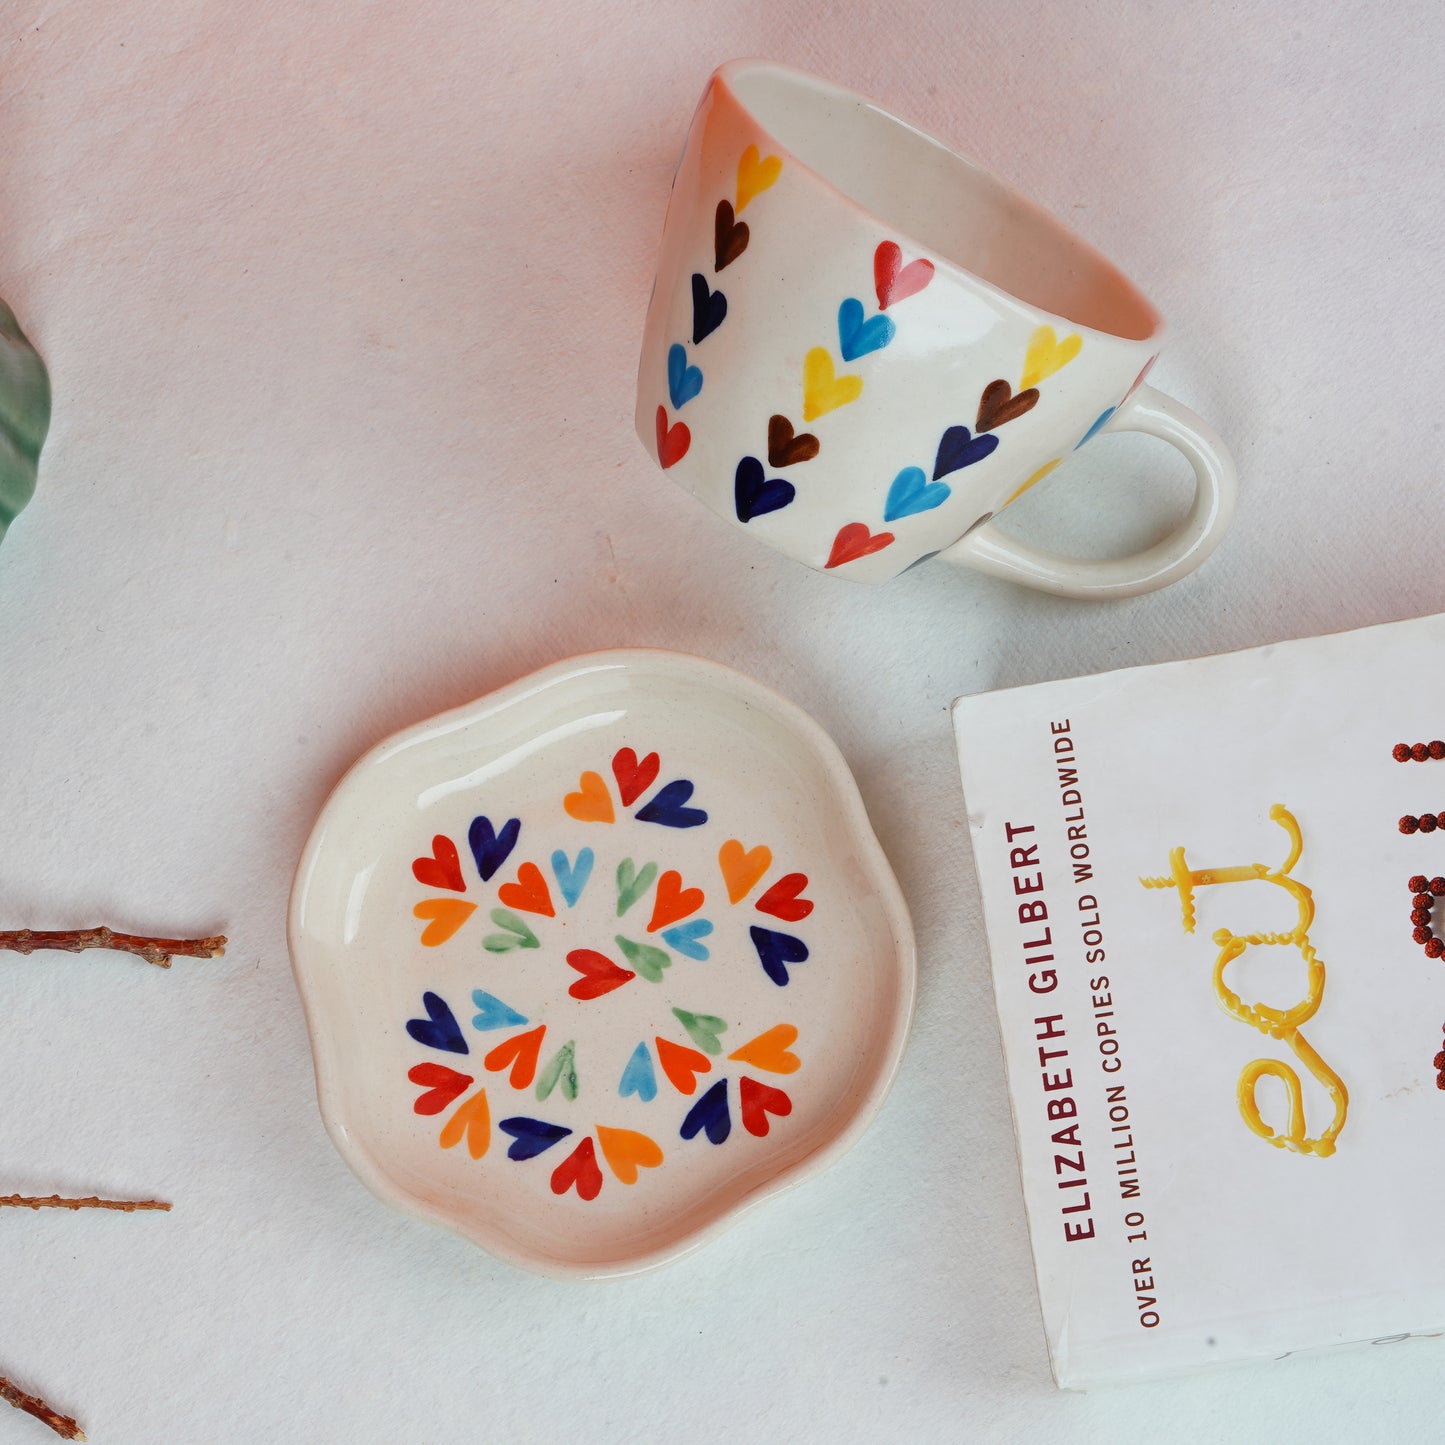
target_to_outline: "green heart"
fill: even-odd
[[[705,1052],[716,1055],[722,1052],[722,1044],[718,1036],[729,1027],[723,1019],[711,1015],[697,1014],[675,1007],[672,1011],[696,1044]]]
[[[632,859],[628,858],[620,863],[617,870],[618,897],[617,916],[622,917],[645,892],[652,883],[658,871],[657,863],[648,863],[638,870]]]
[[[671,966],[672,958],[665,950],[649,945],[634,942],[618,934],[614,940],[637,973],[654,983],[661,981],[663,970]]]
[[[509,932],[488,935],[483,940],[483,945],[486,950],[496,953],[504,952],[517,948],[540,948],[539,940],[524,920],[516,913],[504,908],[495,908],[490,914],[492,921]]]
[[[575,1065],[575,1041],[570,1041],[561,1048],[539,1076],[535,1091],[538,1101],[546,1100],[560,1081],[562,1093],[569,1100],[576,1100],[579,1085]]]

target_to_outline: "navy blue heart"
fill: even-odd
[[[430,1048],[462,1054],[469,1053],[468,1045],[450,1007],[438,994],[428,991],[423,994],[422,1003],[429,1017],[408,1019],[406,1030],[414,1040]]]
[[[727,1097],[727,1079],[720,1079],[707,1090],[690,1109],[681,1126],[680,1133],[683,1139],[690,1140],[705,1130],[709,1141],[716,1145],[722,1144],[730,1136],[731,1120]]]
[[[787,964],[804,962],[809,956],[809,950],[803,941],[792,935],[755,926],[750,926],[750,935],[765,973],[777,986],[786,986],[789,982]]]
[[[741,522],[746,523],[758,516],[786,507],[795,499],[795,487],[789,482],[781,478],[766,479],[762,464],[756,457],[746,456],[739,462],[735,475],[735,503],[736,515]]]
[[[521,1161],[536,1157],[573,1132],[569,1128],[522,1116],[516,1116],[499,1121],[498,1127],[513,1138],[514,1142],[508,1147],[507,1156],[510,1160]]]
[[[482,880],[488,882],[503,865],[517,843],[521,824],[518,818],[510,818],[497,833],[487,815],[478,815],[471,823],[468,835],[469,845]]]
[[[678,779],[667,784],[643,807],[633,815],[639,820],[676,828],[688,828],[702,825],[708,821],[708,814],[703,810],[684,806],[694,793],[694,783],[685,779]]]
[[[996,434],[988,433],[973,437],[967,427],[959,425],[947,428],[939,443],[933,474],[934,481],[950,473],[978,462],[993,452],[999,444]]]
[[[721,291],[711,292],[704,276],[700,273],[694,273],[691,280],[694,318],[692,339],[694,344],[698,344],[721,325],[727,314],[727,299]]]
[[[680,410],[686,403],[700,393],[703,383],[703,374],[698,367],[688,365],[684,345],[675,342],[669,349],[667,363],[669,394],[674,410]]]

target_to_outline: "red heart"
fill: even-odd
[[[551,1188],[555,1194],[562,1195],[575,1185],[579,1197],[587,1201],[595,1199],[601,1190],[603,1179],[596,1159],[595,1148],[592,1138],[588,1134],[577,1147],[553,1172],[551,1178]]]
[[[412,870],[416,879],[427,887],[442,888],[457,891],[465,891],[466,886],[460,867],[458,850],[450,838],[439,833],[432,841],[433,856],[421,856],[413,861]]]
[[[769,1113],[781,1116],[788,1116],[792,1110],[792,1101],[785,1092],[754,1080],[747,1076],[741,1076],[739,1083],[739,1092],[743,1124],[748,1132],[759,1137],[767,1136],[770,1128]]]
[[[416,1084],[428,1086],[428,1091],[420,1095],[414,1103],[414,1111],[419,1114],[432,1115],[440,1113],[473,1084],[474,1078],[442,1065],[428,1062],[415,1065],[408,1073],[409,1080]]]
[[[886,532],[871,535],[866,525],[859,521],[842,526],[836,537],[825,568],[830,569],[883,549],[892,544],[895,539],[894,534]]]
[[[711,1063],[707,1056],[697,1050],[676,1044],[660,1037],[655,1038],[659,1061],[667,1077],[679,1092],[689,1095],[696,1090],[696,1075],[711,1071]]]
[[[487,1070],[500,1073],[511,1065],[510,1082],[514,1089],[526,1089],[533,1081],[542,1041],[546,1028],[545,1024],[504,1041],[485,1055],[484,1063]]]
[[[547,884],[537,865],[526,861],[519,868],[517,881],[499,886],[498,901],[504,905],[521,911],[551,917],[556,915]]]
[[[620,749],[612,759],[612,769],[618,785],[620,798],[624,807],[628,807],[648,789],[657,777],[660,766],[659,756],[655,751],[640,760],[634,750],[629,747]]]
[[[789,873],[773,884],[756,904],[757,909],[781,919],[795,922],[805,918],[813,911],[814,905],[812,901],[799,896],[808,884],[807,874],[799,873]]]
[[[698,911],[704,905],[705,895],[700,888],[682,888],[681,874],[674,870],[667,870],[658,877],[655,895],[654,908],[647,932],[655,932]]]
[[[935,267],[931,261],[919,258],[900,270],[902,255],[901,248],[893,241],[885,241],[877,247],[874,261],[875,283],[880,309],[886,310],[889,305],[902,300],[923,290],[933,278]]]
[[[659,461],[662,468],[667,469],[685,456],[690,445],[690,432],[686,424],[679,422],[668,428],[666,408],[659,404],[656,415],[656,436]]]
[[[591,949],[577,949],[568,953],[566,962],[584,976],[569,986],[568,995],[581,1000],[590,1000],[604,995],[622,986],[636,976],[634,972],[623,968],[602,954]]]

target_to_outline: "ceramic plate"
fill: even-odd
[[[573,658],[396,736],[361,759],[327,800],[299,866],[290,909],[290,946],[311,1032],[322,1113],[337,1149],[384,1201],[457,1231],[509,1262],[556,1275],[604,1277],[653,1267],[691,1250],[754,1202],[827,1165],[853,1143],[881,1104],[904,1047],[915,989],[914,943],[905,905],[841,754],[813,720],[773,693],[724,667],[677,654],[636,650]]]

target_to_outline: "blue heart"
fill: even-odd
[[[727,1097],[727,1079],[719,1079],[694,1104],[683,1121],[680,1132],[683,1139],[689,1140],[705,1129],[710,1142],[716,1145],[722,1144],[728,1138],[731,1128],[731,1121]]]
[[[674,410],[679,410],[690,400],[698,395],[703,386],[703,375],[699,367],[687,365],[685,346],[675,342],[669,349],[667,363],[669,393]]]
[[[745,523],[758,516],[786,507],[795,499],[795,488],[792,483],[780,478],[767,480],[761,463],[756,457],[746,456],[739,462],[735,475],[735,510],[739,520]]]
[[[624,1098],[634,1094],[644,1102],[650,1102],[657,1096],[658,1088],[650,1052],[645,1042],[639,1042],[624,1069],[619,1085],[619,1095]]]
[[[569,1128],[522,1116],[517,1116],[499,1121],[498,1127],[514,1139],[507,1152],[507,1158],[520,1161],[532,1158],[544,1152],[572,1132]]]
[[[447,1003],[436,993],[428,991],[423,994],[422,1003],[428,1014],[426,1019],[414,1018],[407,1021],[406,1030],[413,1039],[427,1047],[466,1055],[470,1051],[454,1015]]]
[[[708,821],[708,814],[702,809],[683,807],[694,792],[693,782],[679,778],[667,784],[643,807],[633,815],[639,820],[676,828],[688,828],[702,825]]]
[[[1101,413],[1075,447],[1076,450],[1094,437],[1108,422],[1117,408],[1111,406]]]
[[[925,512],[942,504],[951,494],[951,489],[945,482],[928,483],[922,468],[911,466],[900,471],[890,486],[885,505],[884,520],[888,522]]]
[[[691,280],[694,318],[692,339],[695,346],[721,325],[727,313],[727,299],[721,291],[710,292],[707,281],[701,273],[694,273]]]
[[[851,362],[890,343],[896,333],[896,325],[890,317],[880,314],[865,322],[863,304],[855,298],[848,298],[841,303],[838,314],[838,325],[841,355],[845,362]]]
[[[515,846],[520,832],[520,818],[509,819],[497,833],[488,817],[479,814],[470,824],[468,841],[482,881],[487,882],[501,868]]]
[[[755,926],[750,926],[750,935],[766,975],[778,986],[786,986],[789,981],[787,964],[804,962],[809,956],[809,950],[804,942],[792,935]]]
[[[560,889],[569,907],[575,906],[591,876],[595,860],[593,849],[585,847],[578,853],[575,863],[569,863],[566,853],[559,849],[551,855],[551,867]]]
[[[706,961],[710,956],[709,950],[698,941],[714,932],[714,925],[708,920],[699,918],[677,925],[662,932],[661,937],[673,950],[700,961]]]
[[[487,991],[479,989],[473,991],[472,998],[479,1011],[473,1018],[473,1026],[480,1031],[484,1031],[527,1024],[527,1018]]]
[[[938,447],[933,475],[935,481],[945,475],[978,462],[993,452],[998,446],[998,437],[990,432],[973,438],[966,426],[951,426],[944,432]]]

